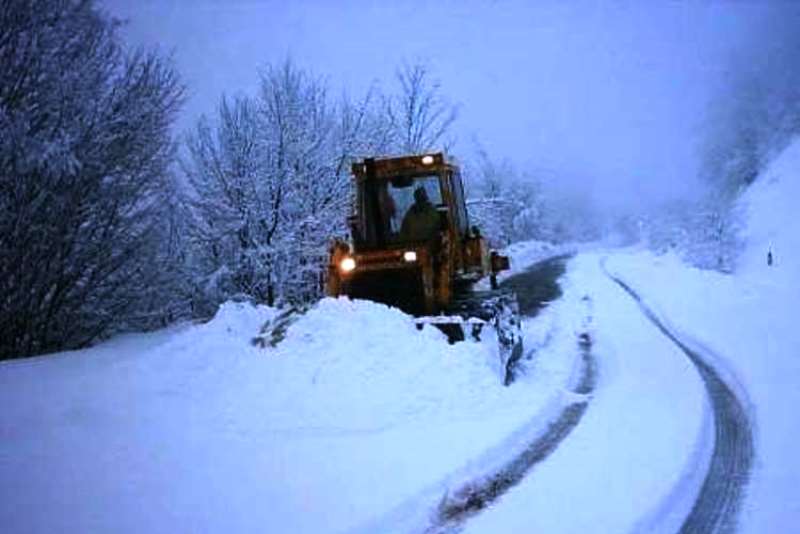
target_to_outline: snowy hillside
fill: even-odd
[[[800,198],[800,139],[792,144],[780,155],[745,193],[740,202],[746,223],[745,229],[746,249],[742,259],[740,273],[750,278],[786,282],[796,282],[800,271],[800,225],[797,214],[797,203]],[[772,250],[774,262],[772,266],[767,266],[767,253]]]

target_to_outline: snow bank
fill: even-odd
[[[326,298],[291,326],[284,341],[275,349],[258,349],[249,343],[265,322],[276,315],[273,309],[226,303],[211,321],[150,334],[121,337],[86,351],[0,364],[0,482],[0,524],[11,532],[230,532],[330,532],[377,522],[406,505],[425,518],[434,497],[492,459],[505,440],[555,398],[569,378],[575,353],[538,353],[518,386],[505,389],[495,369],[497,348],[490,342],[449,345],[437,329],[417,331],[410,317],[381,304]],[[555,328],[564,321],[552,319],[532,330],[530,339],[572,345],[575,333]]]

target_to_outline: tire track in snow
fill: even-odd
[[[559,414],[548,423],[542,433],[495,472],[481,479],[472,481],[444,496],[437,508],[431,525],[425,530],[426,534],[457,532],[468,519],[487,507],[520,481],[538,464],[545,460],[571,432],[579,423],[587,409],[596,383],[596,364],[591,350],[593,341],[587,330],[592,317],[587,316],[584,332],[579,335],[578,342],[581,359],[581,370],[576,384],[570,389],[575,399],[564,407]],[[546,303],[561,294],[555,280],[563,274],[568,256],[561,256],[534,264],[531,268],[509,280],[519,293],[530,287],[525,313],[529,317],[534,317]],[[583,300],[589,308],[592,302],[587,295]]]
[[[591,352],[591,340],[588,334],[583,333],[579,339],[582,358],[582,371],[578,382],[571,392],[579,399],[568,404],[555,419],[551,420],[542,434],[496,472],[481,480],[468,483],[443,498],[439,505],[432,525],[425,530],[426,534],[438,534],[456,532],[462,527],[465,521],[490,505],[512,487],[518,483],[538,464],[545,460],[571,432],[579,423],[588,407],[591,394],[596,382],[596,365]]]
[[[710,465],[697,497],[688,515],[683,522],[679,532],[683,534],[706,533],[725,533],[735,531],[740,508],[750,476],[754,457],[754,446],[752,426],[743,403],[709,363],[716,358],[713,354],[702,355],[698,350],[691,348],[666,326],[662,320],[645,304],[639,294],[629,285],[606,270],[606,274],[634,299],[646,317],[689,358],[699,373],[704,383],[713,409],[714,433],[714,443]]]

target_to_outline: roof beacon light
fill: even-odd
[[[434,163],[434,157],[431,155],[426,155],[421,158],[422,165],[430,165]]]

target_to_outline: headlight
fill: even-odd
[[[355,260],[351,257],[345,257],[340,263],[340,267],[341,271],[345,272],[349,272],[354,270],[356,266]]]
[[[433,164],[434,160],[433,156],[431,155],[426,155],[421,158],[422,165],[429,165]]]
[[[415,251],[405,251],[403,255],[403,260],[406,262],[415,262],[417,259],[417,255]]]

